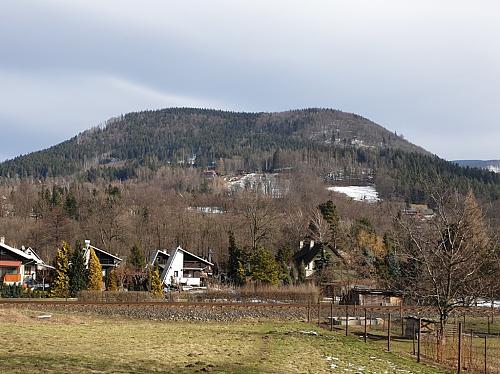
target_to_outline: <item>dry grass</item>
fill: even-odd
[[[438,369],[419,365],[409,360],[385,352],[372,345],[365,345],[353,338],[348,338],[302,323],[281,323],[274,321],[252,321],[231,323],[162,322],[114,318],[108,319],[72,314],[54,314],[50,320],[39,320],[35,318],[38,313],[26,310],[0,310],[0,360],[2,373],[27,373],[31,372],[54,373],[181,373],[204,372],[233,373],[330,373],[334,372],[391,373],[440,373]]]
[[[236,300],[244,302],[259,301],[268,302],[308,303],[306,302],[317,303],[321,292],[317,286],[308,284],[284,286],[274,286],[259,284],[249,284],[242,287],[234,289],[210,289],[205,292],[192,296],[200,300]]]

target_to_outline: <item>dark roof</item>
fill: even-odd
[[[333,254],[335,253],[327,246],[323,246],[323,244],[319,243],[314,243],[313,247],[311,249],[308,243],[307,245],[306,245],[294,255],[294,259],[298,262],[302,262],[306,264],[310,263],[316,256],[320,254],[323,247],[328,253],[329,251],[332,255]]]
[[[378,289],[370,288],[356,287],[352,287],[351,291],[359,294],[368,295],[374,295],[395,296],[402,296],[402,292],[397,290]]]
[[[166,258],[170,257],[170,254],[165,250],[158,249],[154,254],[152,257],[150,264],[153,265],[155,264],[155,262],[159,255],[162,256],[166,257]]]
[[[28,254],[23,251],[16,248],[10,246],[4,243],[0,243],[0,247],[1,247],[12,253],[17,256],[22,258],[25,260],[34,260],[34,258]]]
[[[106,251],[94,246],[89,244],[88,246],[84,247],[84,256],[87,256],[87,252],[91,249],[93,249],[96,253],[96,255],[98,255],[97,251],[98,252],[104,255],[112,258],[118,261],[118,262],[122,262],[123,260],[120,258]]]

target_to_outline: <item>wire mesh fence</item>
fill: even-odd
[[[338,332],[357,336],[361,339],[377,344],[382,348],[396,353],[414,357],[418,361],[433,362],[459,373],[481,373],[500,374],[500,310],[471,309],[466,312],[457,312],[448,319],[443,331],[441,331],[439,319],[435,309],[418,308],[418,314],[411,307],[405,308],[364,307],[357,305],[337,305],[329,301],[308,305],[308,321]]]

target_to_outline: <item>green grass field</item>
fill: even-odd
[[[252,321],[225,323],[168,322],[112,318],[75,314],[53,314],[50,319],[39,319],[35,317],[41,313],[20,309],[0,309],[0,372],[5,373],[181,373],[204,372],[231,373],[440,373],[444,371],[428,366],[418,365],[409,359],[385,352],[374,344],[367,345],[353,337],[347,338],[338,333],[332,333],[304,323],[265,321]]]

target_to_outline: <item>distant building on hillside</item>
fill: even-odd
[[[433,218],[435,214],[433,210],[429,208],[426,204],[410,204],[401,212],[404,214],[408,216],[415,216],[415,217],[420,219],[425,220]]]

